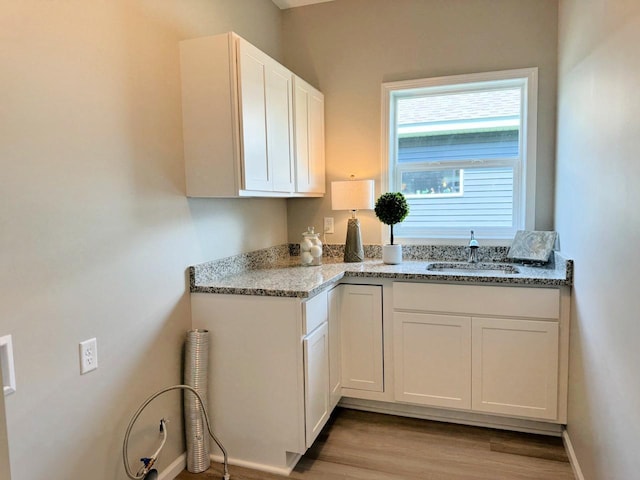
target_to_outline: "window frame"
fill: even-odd
[[[487,82],[492,82],[499,88],[514,86],[523,87],[521,110],[522,123],[519,136],[520,156],[518,160],[490,160],[490,164],[514,165],[513,226],[508,231],[504,228],[464,228],[435,230],[431,229],[413,229],[410,235],[394,235],[405,243],[417,243],[425,240],[444,241],[468,239],[469,229],[475,229],[477,238],[500,241],[513,238],[517,230],[534,229],[537,138],[537,111],[538,67],[417,79],[404,81],[386,82],[382,84],[381,181],[382,193],[389,191],[397,191],[394,161],[397,157],[397,140],[395,124],[395,102],[397,98],[418,95],[427,89],[434,91],[441,87],[443,92],[487,90]],[[469,167],[469,164],[482,165],[482,160],[448,161],[437,164],[435,161],[433,169]],[[388,227],[383,225],[383,239],[388,235]]]

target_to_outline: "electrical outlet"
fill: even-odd
[[[85,374],[98,368],[97,343],[97,338],[93,338],[84,341],[79,344],[80,367],[80,371],[81,375]]]
[[[324,217],[324,233],[333,234],[334,232],[334,218],[332,217]]]

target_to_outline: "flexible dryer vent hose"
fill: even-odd
[[[174,385],[163,389],[155,393],[142,403],[131,419],[126,431],[123,443],[123,461],[127,476],[133,480],[152,480],[154,474],[152,470],[143,469],[142,474],[134,474],[130,468],[128,456],[128,443],[130,434],[137,419],[144,410],[154,399],[163,394],[173,390],[186,390],[192,392],[196,397],[201,408],[208,432],[210,436],[215,442],[221,450],[223,454],[223,459],[224,471],[223,480],[229,480],[230,476],[228,469],[228,455],[226,450],[222,444],[214,434],[211,428],[209,418],[203,401],[199,393],[192,387],[188,385]],[[149,469],[153,466],[149,464]],[[148,478],[147,474],[152,474]]]

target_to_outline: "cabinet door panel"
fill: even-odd
[[[295,77],[295,136],[296,154],[295,158],[296,172],[296,191],[302,193],[325,193],[324,128],[324,95],[300,78]]]
[[[292,159],[292,148],[293,144],[292,131],[292,75],[290,71],[273,61],[268,67],[266,96],[267,106],[267,147],[268,161],[272,170],[273,180],[272,191],[283,192],[294,192],[294,173]]]
[[[557,416],[558,363],[558,324],[554,322],[483,318],[473,318],[473,339],[472,352],[474,369],[473,374],[473,409],[478,411],[554,420]]]
[[[343,285],[340,313],[342,328],[342,388],[349,388],[380,392],[384,391],[383,378],[382,310],[382,300],[381,287],[365,285]]]
[[[324,96],[319,92],[312,92],[309,98],[309,162],[310,178],[308,184],[308,192],[325,193],[325,135],[324,126],[325,122],[324,117]]]
[[[331,411],[337,405],[342,395],[341,391],[342,387],[341,380],[341,334],[340,311],[340,299],[342,286],[338,286],[328,293],[329,352],[329,368]]]
[[[240,109],[242,140],[242,146],[244,161],[244,188],[248,190],[257,190],[268,191],[272,190],[273,185],[267,153],[267,108],[266,89],[267,81],[267,63],[270,59],[257,49],[243,40],[238,40],[239,55]]]
[[[305,413],[306,435],[306,446],[309,448],[329,418],[330,412],[329,387],[329,356],[328,325],[326,322],[305,338],[303,342],[305,369]]]
[[[395,390],[394,395],[396,400],[427,405],[467,409],[471,408],[471,319],[467,317],[448,316],[427,314],[401,313],[396,312],[394,316],[394,330]]]

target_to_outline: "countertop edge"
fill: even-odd
[[[565,278],[539,278],[528,276],[522,276],[464,275],[436,273],[364,271],[356,269],[363,267],[362,263],[355,264],[351,269],[348,264],[344,270],[310,288],[289,288],[285,289],[237,286],[196,285],[193,276],[193,267],[190,267],[190,293],[224,294],[307,299],[312,297],[338,283],[345,278],[378,278],[388,280],[409,280],[425,282],[440,283],[487,285],[501,285],[530,286],[538,288],[572,286],[573,261],[566,259]]]

